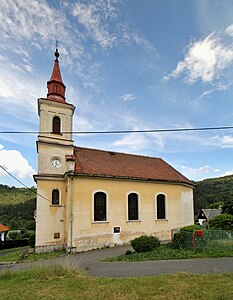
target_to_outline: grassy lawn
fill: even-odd
[[[105,261],[138,261],[157,260],[180,259],[198,258],[213,257],[232,257],[233,255],[232,246],[230,249],[220,250],[216,249],[208,250],[197,252],[191,251],[193,250],[179,249],[173,249],[168,245],[161,245],[159,248],[153,251],[146,252],[142,253],[134,253],[127,255],[123,255],[116,257],[111,257],[106,259]]]
[[[62,255],[66,253],[65,250],[49,252],[50,253],[44,253],[36,254],[32,253],[26,254],[24,257],[23,253],[25,253],[25,249],[24,249],[16,248],[18,249],[14,252],[11,252],[7,254],[3,255],[0,256],[0,263],[3,262],[3,263],[7,262],[11,262],[30,261],[34,261],[42,259],[47,259],[55,257]],[[7,250],[2,250],[1,253],[7,252]],[[24,258],[22,256],[23,254]]]
[[[14,300],[21,299],[83,299],[93,299],[97,300],[107,299],[116,300],[120,299],[125,300],[131,299],[135,300],[140,299],[169,299],[203,299],[207,300],[214,299],[233,299],[233,289],[232,285],[233,279],[233,273],[229,274],[215,275],[194,275],[181,273],[174,275],[164,275],[153,277],[129,278],[103,278],[91,277],[83,275],[77,270],[73,270],[69,268],[61,266],[56,267],[31,269],[27,271],[5,271],[0,274],[0,282],[1,280],[0,290],[1,300],[8,299]]]

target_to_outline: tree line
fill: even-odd
[[[194,209],[195,215],[199,213],[200,209],[207,208],[217,208],[221,207],[223,212],[229,214],[233,214],[233,175],[228,176],[220,177],[219,178],[205,179],[206,180],[196,182],[196,187],[194,190]]]

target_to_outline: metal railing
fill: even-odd
[[[181,236],[179,240],[180,248],[185,248],[195,251],[214,250],[212,251],[220,250],[225,251],[223,250],[228,250],[233,251],[233,233],[232,231],[220,230],[210,230],[204,229],[206,230],[199,230],[192,232],[180,230]]]

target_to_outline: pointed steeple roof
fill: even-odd
[[[66,87],[63,82],[60,70],[59,61],[58,59],[59,55],[58,49],[57,48],[54,54],[56,58],[54,62],[54,65],[51,77],[49,81],[47,83],[48,92],[47,97],[49,100],[61,102],[66,103],[65,92]]]

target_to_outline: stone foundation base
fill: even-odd
[[[73,241],[73,245],[76,247],[72,247],[72,253],[77,252],[83,252],[91,250],[104,248],[117,246],[118,245],[130,244],[130,241],[140,236],[145,235],[150,235],[158,237],[159,240],[163,243],[163,242],[167,243],[167,242],[171,241],[171,234],[170,229],[166,231],[159,232],[155,233],[137,232],[132,233],[126,232],[122,232],[117,235],[115,234],[110,234],[91,236],[87,236],[78,238]]]
[[[35,253],[44,253],[51,252],[59,250],[63,250],[65,247],[65,245],[63,244],[58,244],[54,245],[50,245],[36,246],[35,249]]]
[[[107,234],[91,236],[85,236],[74,239],[72,243],[72,248],[66,244],[58,244],[48,245],[36,246],[35,253],[42,253],[65,249],[67,253],[72,254],[72,253],[83,252],[91,250],[112,247],[119,245],[130,244],[130,241],[140,236],[145,235],[150,236],[148,235],[156,236],[162,243],[165,242],[171,241],[171,233],[170,229],[165,231],[155,232],[154,233],[140,232],[123,232],[115,234]]]

